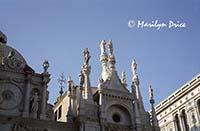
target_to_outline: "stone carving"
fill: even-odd
[[[126,79],[126,75],[124,71],[123,70],[122,75],[121,81],[124,86],[127,87]]]
[[[32,97],[31,100],[31,113],[33,117],[33,118],[37,118],[37,114],[39,107],[39,97],[37,92],[35,92]]]
[[[17,86],[14,84],[7,82],[3,83],[1,83],[0,94],[0,108],[5,110],[9,109],[13,109],[15,108],[21,103],[22,99],[22,93],[18,86]]]
[[[112,54],[113,56],[113,49],[112,40],[109,40],[108,44],[108,48],[111,56]]]
[[[80,86],[83,86],[84,82],[84,78],[85,80],[84,75],[82,70],[79,75]]]
[[[105,47],[106,43],[105,40],[102,40],[100,44],[101,54],[102,55],[106,53],[106,51]]]
[[[9,68],[12,69],[17,69],[21,67],[22,69],[24,65],[22,61],[15,56],[15,52],[14,51],[10,51],[7,57],[7,63]]]
[[[89,53],[88,49],[87,47],[84,51],[84,65],[89,65],[89,61],[91,57]]]
[[[134,74],[133,75],[137,74],[137,64],[135,58],[132,62],[132,70]]]

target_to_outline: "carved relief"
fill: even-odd
[[[19,58],[17,56],[14,50],[13,50],[11,51],[10,51],[7,57],[1,57],[1,64],[3,68],[7,68],[12,70],[21,71],[23,70],[25,66],[25,62]]]
[[[12,69],[20,68],[22,63],[24,62],[22,61],[15,56],[15,52],[13,51],[12,51],[10,52],[9,53],[7,57],[7,63],[9,68]]]
[[[15,85],[11,83],[1,83],[0,94],[0,109],[5,109],[3,110],[9,109],[13,109],[17,107],[21,102],[22,100],[22,96],[23,98],[21,90]]]

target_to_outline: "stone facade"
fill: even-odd
[[[47,60],[43,64],[44,71],[41,74],[34,71],[27,63],[23,57],[18,51],[11,47],[7,45],[7,39],[5,35],[0,31],[0,131],[64,131],[66,130],[71,131],[76,129],[74,124],[60,123],[54,121],[52,106],[51,104],[47,103],[48,99],[48,84],[50,80],[50,75],[47,71],[49,65]]]
[[[108,41],[107,43],[103,40],[100,44],[101,53],[100,55],[100,59],[102,66],[102,72],[99,81],[98,86],[94,87],[90,85],[90,77],[91,67],[89,64],[90,55],[87,47],[84,52],[84,63],[80,72],[80,83],[76,85],[70,77],[67,81],[68,85],[68,89],[65,93],[60,95],[57,99],[53,108],[56,120],[69,123],[77,123],[78,127],[80,131],[159,131],[156,115],[155,113],[151,115],[152,120],[150,120],[150,116],[148,112],[145,111],[139,86],[139,79],[137,73],[137,65],[135,60],[133,60],[132,65],[133,78],[132,79],[132,85],[131,87],[132,91],[129,91],[127,87],[126,78],[125,72],[122,72],[122,78],[120,79],[118,75],[117,71],[115,67],[116,62],[113,49],[112,41]],[[154,102],[150,104],[152,105],[152,109],[154,110]],[[106,53],[108,49],[109,53]]]
[[[0,31],[0,131],[159,131],[156,115],[154,112],[151,117],[149,113],[145,111],[139,86],[139,79],[137,73],[137,65],[135,60],[133,61],[132,66],[133,75],[131,91],[128,90],[126,82],[126,76],[123,71],[122,76],[120,80],[115,66],[116,62],[113,50],[112,41],[106,42],[102,41],[100,45],[101,52],[100,59],[102,66],[102,73],[100,77],[98,86],[93,88],[90,84],[90,76],[91,68],[89,61],[91,57],[88,49],[86,48],[84,52],[84,63],[80,72],[79,79],[80,77],[80,83],[76,85],[70,77],[67,81],[68,85],[68,90],[63,94],[63,90],[59,91],[61,95],[57,98],[54,106],[48,103],[48,84],[50,80],[50,75],[48,72],[49,62],[44,60],[43,67],[44,71],[41,73],[36,73],[28,64],[20,53],[16,50],[8,45],[7,44],[7,37]],[[154,110],[154,101],[152,96],[151,99],[152,110]],[[109,52],[108,54],[105,46],[107,43]],[[61,83],[64,82],[62,78]]]
[[[200,131],[200,74],[199,74],[190,81],[181,87],[176,91],[156,106],[156,110],[157,116],[161,130],[162,131]]]

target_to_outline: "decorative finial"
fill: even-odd
[[[68,90],[71,92],[73,85],[73,79],[72,81],[71,76],[69,76],[67,81],[68,85]]]
[[[133,75],[136,75],[137,73],[137,64],[135,59],[133,59],[132,63],[132,67]]]
[[[79,75],[80,85],[82,87],[84,83],[84,75],[82,69]]]
[[[150,101],[153,100],[154,100],[153,91],[153,89],[151,85],[150,84],[149,91],[149,97]]]
[[[106,44],[105,40],[102,40],[100,44],[101,54],[101,55],[105,55],[106,54],[106,50],[105,46]]]
[[[122,73],[122,77],[121,81],[124,86],[126,87],[127,86],[126,79],[126,75],[124,71]]]
[[[58,79],[60,90],[59,92],[60,94],[61,97],[63,93],[63,89],[66,82],[66,80],[64,76],[64,73],[62,71],[62,75],[61,73],[60,78],[58,78]]]
[[[84,65],[89,65],[89,61],[91,57],[89,53],[88,49],[87,47],[84,51]]]
[[[46,59],[43,63],[43,68],[45,73],[47,73],[47,71],[49,67],[49,63]]]
[[[113,49],[112,40],[109,40],[108,43],[108,48],[111,56],[112,54],[113,56]]]

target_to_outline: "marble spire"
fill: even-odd
[[[154,106],[155,101],[154,100],[153,89],[151,85],[150,84],[149,91],[149,98],[151,105],[151,122],[153,129],[153,131],[160,131],[158,123],[158,121],[156,113]]]
[[[84,64],[82,68],[82,72],[84,76],[84,84],[83,86],[85,91],[84,94],[85,92],[84,96],[88,103],[94,103],[93,98],[93,97],[91,89],[90,78],[89,76],[91,71],[91,66],[89,65],[89,61],[91,57],[89,51],[87,47],[84,51]]]
[[[132,82],[132,88],[136,88],[133,90],[135,90],[135,94],[133,95],[135,95],[138,102],[138,107],[139,105],[140,112],[144,113],[145,111],[142,98],[140,91],[139,84],[140,83],[139,80],[137,73],[137,64],[135,58],[132,62],[132,71],[133,75]]]
[[[100,79],[104,81],[106,81],[109,75],[109,72],[107,64],[108,64],[108,56],[106,50],[106,44],[105,40],[102,40],[100,44],[101,53],[100,56],[100,61],[102,65],[102,69],[101,78]]]

